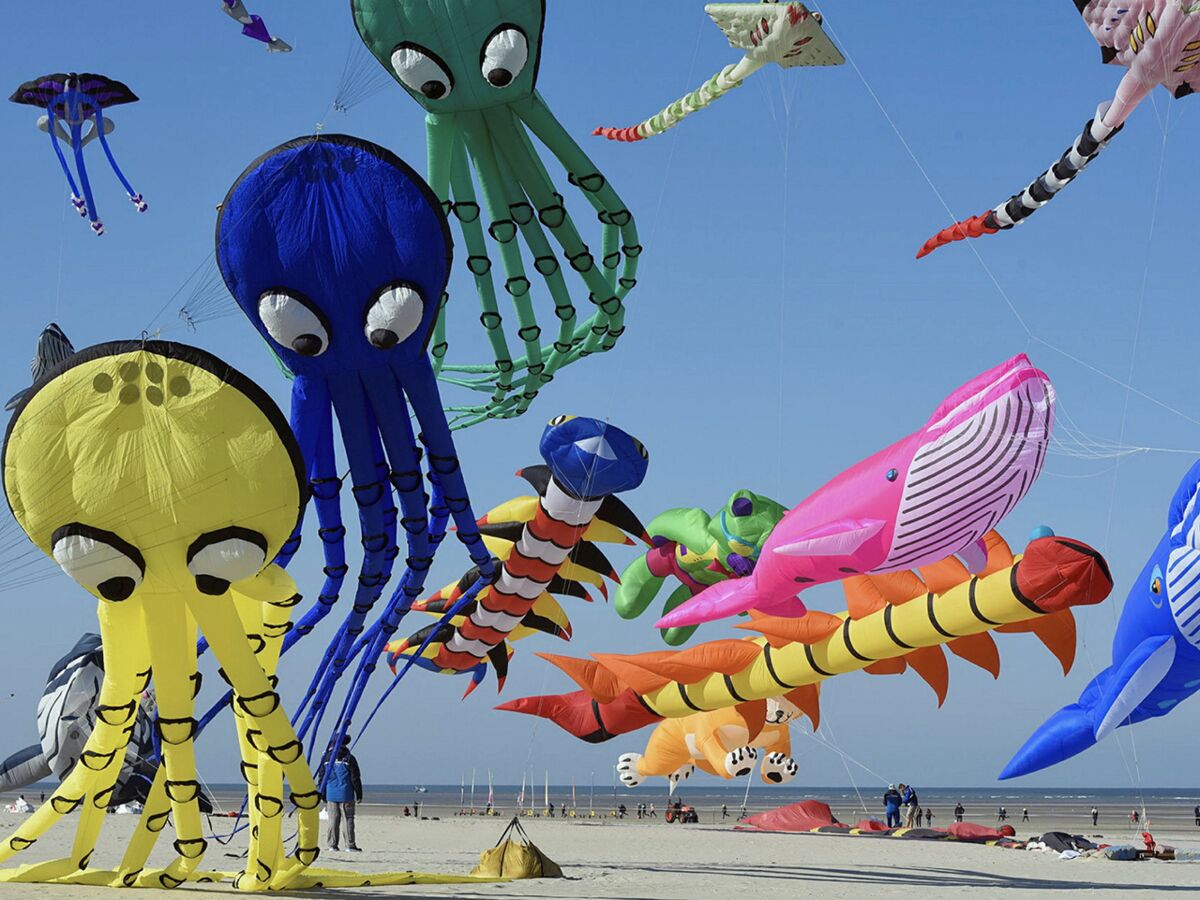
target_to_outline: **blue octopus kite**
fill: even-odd
[[[52,145],[70,187],[72,204],[80,216],[89,218],[93,232],[98,236],[104,234],[104,226],[98,215],[83,155],[83,148],[93,140],[98,140],[114,172],[139,212],[146,212],[148,206],[142,195],[135,190],[120,169],[106,139],[116,126],[103,110],[113,106],[137,102],[139,98],[124,84],[98,74],[58,73],[44,76],[22,84],[10,98],[11,102],[46,109],[46,114],[38,119],[38,128],[49,134]],[[76,172],[72,171],[60,141],[71,148]]]
[[[311,734],[311,747],[335,686],[354,657],[361,657],[335,729],[342,736],[385,643],[421,592],[435,552],[452,518],[473,562],[482,568],[481,588],[493,579],[493,561],[480,536],[426,349],[450,271],[452,244],[447,220],[435,195],[412,169],[386,149],[349,136],[329,135],[295,139],[265,154],[240,176],[222,205],[217,230],[217,261],[232,296],[294,375],[291,420],[307,465],[324,553],[324,585],[316,603],[289,634],[285,650],[330,613],[348,572],[334,441],[335,418],[347,459],[364,548],[352,606],[329,646],[297,714],[304,715],[297,734]],[[402,526],[407,546],[404,574],[382,613],[368,631],[364,625],[391,576]],[[285,565],[299,548],[299,528],[277,560]],[[433,497],[423,490],[423,455]]]

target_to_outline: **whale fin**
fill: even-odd
[[[1101,695],[1099,708],[1102,714],[1094,730],[1096,741],[1101,740],[1126,721],[1135,710],[1160,683],[1174,663],[1176,648],[1173,636],[1161,635],[1147,639],[1137,646],[1114,671]]]
[[[1029,774],[1059,763],[1084,751],[1096,743],[1093,718],[1089,709],[1076,703],[1061,709],[1044,722],[1025,743],[1009,762],[999,776],[1001,781]],[[1112,670],[1106,670],[1097,678],[1105,678]]]
[[[735,578],[709,586],[662,617],[653,627],[661,629],[697,625],[728,617],[754,609],[759,609],[770,614],[796,617],[804,615],[806,608],[798,598],[788,597],[781,601],[776,598],[764,598],[755,589],[755,580],[752,576],[745,578]]]
[[[839,557],[852,555],[869,540],[880,533],[886,524],[883,520],[862,518],[836,520],[802,536],[795,541],[774,548],[774,552],[780,555],[802,557]]]

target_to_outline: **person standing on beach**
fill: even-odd
[[[915,789],[910,786],[902,785],[902,802],[906,809],[905,828],[911,828],[915,827],[919,824],[920,810],[919,800]]]
[[[649,803],[648,813],[649,817],[653,818],[657,818],[656,808],[654,803]]]
[[[1194,810],[1195,820],[1196,827],[1200,827],[1200,805],[1197,805]]]
[[[1091,809],[1091,815],[1093,826],[1094,827],[1098,826],[1098,821],[1099,811],[1094,805]]]
[[[725,821],[728,817],[728,809],[727,804],[722,804],[721,813],[722,821]]]
[[[1001,823],[1005,822],[1007,818],[1007,809],[1003,806],[998,807],[998,815],[997,820]]]
[[[961,800],[960,800],[956,806],[954,812],[956,822],[960,823],[964,821],[965,809]]]
[[[885,808],[887,824],[887,828],[900,827],[900,807],[902,799],[901,795],[894,784],[889,784],[888,788],[883,797],[883,801]]]
[[[1029,815],[1029,811],[1027,807],[1023,807],[1022,814],[1022,822],[1030,822]]]
[[[332,759],[327,762],[328,770],[324,775],[324,796],[329,814],[327,841],[330,850],[339,851],[339,830],[344,830],[348,851],[361,852],[356,842],[355,827],[355,804],[362,801],[363,792],[359,764],[350,751],[350,736],[344,736]],[[318,784],[323,780],[319,775]]]
[[[932,820],[934,816],[930,808],[926,808],[925,813],[926,827],[928,828],[932,827]]]

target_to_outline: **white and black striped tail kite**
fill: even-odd
[[[920,259],[947,244],[969,238],[975,238],[1013,228],[1049,202],[1065,187],[1078,176],[1122,128],[1123,124],[1111,127],[1104,124],[1104,115],[1110,103],[1104,103],[1097,111],[1095,117],[1086,124],[1081,134],[1059,160],[1022,191],[988,212],[958,222],[942,230],[925,242],[916,258]]]

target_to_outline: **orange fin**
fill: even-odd
[[[928,590],[923,581],[913,572],[909,570],[866,576],[887,602],[892,605],[899,605],[926,594]]]
[[[1064,675],[1070,672],[1074,664],[1076,653],[1076,623],[1071,609],[1067,608],[1055,613],[1032,620],[999,627],[997,631],[1005,633],[1032,633],[1046,646],[1062,665]]]
[[[987,566],[978,577],[982,578],[1011,567],[1014,563],[1014,557],[1008,544],[1000,534],[993,530],[984,535],[983,540],[987,547]]]
[[[972,576],[965,566],[956,557],[950,557],[919,569],[919,573],[929,592],[940,595],[955,587],[968,581]]]
[[[735,708],[736,713],[743,719],[749,732],[748,742],[752,742],[758,737],[766,723],[767,701],[764,699],[738,704]]]
[[[955,655],[967,661],[990,673],[994,678],[998,678],[1000,673],[1000,658],[998,649],[995,642],[987,632],[978,634],[961,637],[949,643],[947,647]]]
[[[809,610],[801,618],[783,618],[751,613],[752,621],[738,624],[736,628],[757,632],[767,637],[774,650],[789,643],[813,644],[825,639],[841,627],[844,620],[840,617],[817,610]]]
[[[865,668],[866,673],[873,675],[895,675],[902,674],[907,671],[908,666],[903,658],[893,658],[881,660]]]
[[[603,703],[611,702],[624,690],[624,686],[620,684],[616,676],[592,660],[542,653],[537,653],[539,657],[546,660],[560,669],[586,692],[596,700]]]
[[[689,685],[713,674],[733,675],[743,670],[761,656],[761,646],[749,640],[728,639],[709,642],[683,651],[658,651],[633,655],[593,654],[600,664],[614,673],[619,679],[639,693],[648,693],[672,681]]]
[[[843,579],[843,589],[850,618],[856,620],[866,617],[882,609],[887,605],[887,601],[881,591],[868,576],[859,575]]]
[[[912,668],[934,691],[938,699],[938,707],[942,706],[947,696],[949,675],[948,664],[944,654],[940,646],[921,648],[907,654],[904,658]]]
[[[818,731],[820,724],[820,684],[815,684],[800,686],[786,694],[785,698],[799,708],[803,713],[809,717],[814,732]]]

